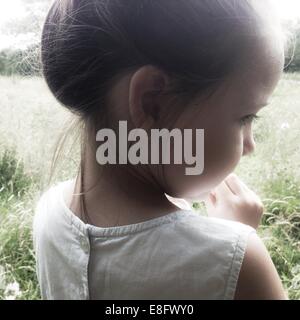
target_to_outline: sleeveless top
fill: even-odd
[[[208,217],[190,210],[179,210],[170,214],[135,224],[102,228],[86,224],[67,207],[64,198],[65,189],[73,193],[74,179],[57,184],[44,193],[37,204],[33,226],[33,236],[38,279],[43,299],[72,300],[100,299],[111,300],[178,299],[201,300],[229,300],[234,299],[237,282],[245,251],[249,234],[257,231],[251,227],[238,222]]]

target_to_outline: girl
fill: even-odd
[[[44,75],[50,89],[60,103],[78,116],[84,125],[81,166],[76,179],[58,184],[46,192],[39,201],[34,222],[34,240],[37,262],[37,271],[43,299],[287,299],[276,270],[266,249],[256,232],[263,210],[261,200],[233,172],[242,156],[250,154],[254,149],[251,124],[259,110],[266,105],[283,72],[285,38],[269,1],[249,0],[56,0],[52,6],[45,23],[42,39],[42,59]],[[96,133],[103,128],[116,130],[120,121],[126,121],[130,130],[139,128],[148,132],[152,129],[205,129],[204,170],[201,175],[185,175],[185,165],[174,164],[99,165],[96,159],[97,148],[102,144],[96,141]],[[169,201],[167,195],[175,198],[205,200],[209,217],[201,216],[190,210],[182,210]],[[198,146],[193,142],[193,151]]]

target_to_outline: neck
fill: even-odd
[[[96,153],[95,148],[86,149],[82,176],[79,172],[74,193],[84,192],[84,196],[75,196],[71,199],[70,208],[75,214],[81,217],[88,216],[89,221],[84,221],[100,227],[118,226],[136,223],[163,216],[179,209],[167,199],[162,189],[148,168],[125,166],[100,166],[96,161]],[[85,210],[84,216],[81,204],[84,198]]]

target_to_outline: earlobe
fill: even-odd
[[[133,76],[130,82],[129,93],[129,110],[131,119],[134,125],[138,128],[146,127],[150,127],[159,119],[161,106],[158,99],[159,95],[163,90],[166,84],[166,77],[162,71],[152,66],[144,66],[137,71]]]

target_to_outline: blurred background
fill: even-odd
[[[72,118],[54,99],[41,76],[39,57],[39,45],[42,26],[52,0],[1,0],[0,5],[0,299],[40,299],[35,272],[35,264],[31,236],[31,227],[35,204],[41,193],[47,187],[53,154],[61,134],[65,133]],[[287,52],[285,73],[271,100],[271,106],[261,112],[262,119],[255,124],[256,153],[242,160],[236,172],[262,198],[266,209],[259,232],[270,253],[290,298],[300,300],[300,149],[299,145],[300,133],[300,0],[273,0],[281,17],[284,26],[292,40]],[[79,156],[76,140],[76,130],[70,132],[58,166],[53,178],[53,182],[73,178],[76,172]],[[201,214],[205,214],[205,209],[202,203],[195,203],[193,207]]]

